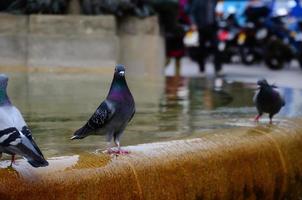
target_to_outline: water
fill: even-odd
[[[158,78],[127,75],[128,82],[136,101],[136,114],[121,139],[121,145],[128,145],[188,138],[192,138],[214,129],[231,128],[241,126],[254,126],[253,117],[257,114],[252,101],[256,85],[236,82],[227,82],[221,79],[209,79],[196,77],[192,78],[175,77]],[[9,73],[10,78],[9,85],[9,95],[14,103],[20,110],[31,129],[38,144],[47,157],[70,155],[82,152],[93,152],[97,150],[106,148],[105,136],[90,136],[82,140],[71,141],[70,138],[75,130],[84,124],[107,94],[113,74],[109,73],[28,73]],[[287,103],[275,120],[275,124],[290,117],[302,116],[302,89],[280,88],[281,92],[285,97]],[[261,123],[268,123],[266,115]]]

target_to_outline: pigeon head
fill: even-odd
[[[7,104],[5,103],[10,103],[9,99],[7,95],[7,91],[5,90],[7,90],[8,80],[8,76],[4,74],[0,74],[0,105]]]
[[[262,79],[257,81],[257,85],[261,88],[279,88],[273,84],[274,85],[269,85],[266,79]]]
[[[119,88],[121,89],[126,87],[127,85],[125,77],[125,69],[124,65],[120,64],[117,64],[115,68],[113,80],[111,85],[113,90],[115,87],[116,89]]]
[[[269,86],[268,81],[267,83],[266,79],[262,79],[257,81],[257,85],[259,85],[261,87],[265,86]]]
[[[118,64],[117,66],[116,64],[114,76],[116,78],[121,78],[125,76],[125,69],[124,65],[120,64]]]
[[[111,99],[122,99],[126,96],[131,96],[131,94],[126,81],[125,74],[125,69],[124,65],[120,64],[116,65],[113,79],[111,85],[108,95],[108,98]]]

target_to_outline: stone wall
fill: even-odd
[[[126,18],[118,23],[114,16],[104,16],[58,15],[43,15],[21,16],[2,14],[0,17],[0,66],[11,67],[17,66],[22,67],[26,66],[31,67],[110,67],[119,62],[130,65],[135,65],[133,68],[139,67],[141,73],[149,73],[160,72],[163,65],[164,46],[158,30],[157,16],[144,19],[130,18]]]
[[[124,63],[128,66],[136,66],[129,70],[135,70],[135,73],[140,75],[151,74],[159,74],[162,72],[162,68],[165,54],[164,49],[164,43],[163,38],[159,37],[160,33],[159,28],[156,17],[145,19],[139,19],[134,17],[121,20],[118,24],[118,33],[120,44],[120,62]]]
[[[27,44],[28,22],[28,18],[21,16],[5,15],[1,15],[0,18],[0,65],[5,66],[22,66],[26,65],[27,51]]]
[[[83,67],[90,66],[90,67],[107,66],[111,66],[115,64],[118,57],[118,39],[116,35],[116,27],[115,18],[112,16],[108,16],[88,17],[67,15],[65,16],[57,16],[36,15],[30,16],[28,52],[28,65],[36,67],[43,66]]]

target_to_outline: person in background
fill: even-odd
[[[180,74],[180,62],[181,58],[185,55],[185,48],[183,43],[183,39],[185,34],[184,28],[182,23],[186,23],[183,21],[184,17],[184,13],[182,7],[184,3],[183,0],[177,1],[169,1],[163,0],[155,6],[155,10],[159,13],[159,18],[161,27],[164,37],[165,41],[166,53],[166,65],[168,65],[171,59],[175,58],[175,74],[178,75]]]
[[[190,19],[187,12],[188,6],[188,0],[179,0],[178,13],[178,22],[185,27],[183,28],[186,29],[187,29],[187,25],[188,26],[191,24]]]
[[[199,47],[195,50],[199,51],[194,53],[195,55],[193,59],[198,63],[200,72],[204,74],[205,66],[205,62],[208,52],[212,53],[214,57],[214,63],[215,71],[216,75],[221,75],[222,65],[219,53],[217,46],[218,41],[217,38],[217,25],[215,11],[218,0],[189,0],[188,9],[188,14],[190,18],[191,24],[191,30],[196,30],[199,34]]]

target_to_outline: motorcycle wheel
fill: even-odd
[[[272,57],[268,57],[270,58],[265,58],[265,62],[268,67],[269,68],[273,70],[279,70],[283,68],[284,66],[284,60],[282,58]]]
[[[302,53],[298,59],[300,66],[301,70],[302,68]]]
[[[266,55],[264,57],[267,67],[273,70],[279,70],[284,68],[284,64],[288,61],[289,63],[293,56],[291,50],[289,46],[284,44],[281,40],[272,40],[268,42],[267,47],[264,54]]]
[[[250,48],[246,47],[241,47],[240,50],[240,55],[242,63],[246,65],[251,65],[255,63],[256,59],[256,57],[254,53]]]

